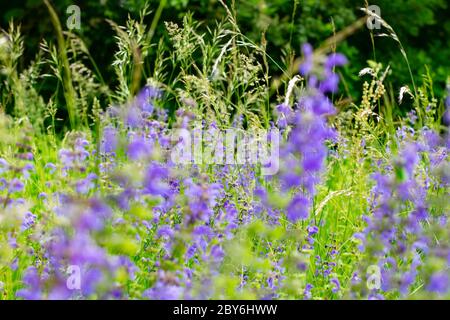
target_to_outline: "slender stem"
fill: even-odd
[[[66,46],[62,28],[60,21],[56,12],[53,7],[48,0],[43,0],[48,9],[52,23],[55,29],[57,38],[59,57],[62,62],[63,66],[63,78],[64,94],[67,106],[71,128],[74,129],[76,128],[78,124],[76,112],[75,107],[76,99],[75,95],[75,91],[72,84],[70,66],[66,50]]]
[[[148,41],[150,44],[153,37],[159,21],[163,10],[166,5],[167,1],[168,0],[161,0],[159,4],[159,6],[152,21],[152,25],[151,23],[148,39]]]

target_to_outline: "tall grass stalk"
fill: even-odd
[[[72,129],[76,129],[78,125],[78,117],[76,109],[76,97],[75,92],[72,81],[70,66],[67,54],[67,49],[62,27],[60,21],[56,12],[53,7],[48,0],[43,0],[48,9],[50,16],[50,20],[51,20],[55,30],[57,39],[59,57],[62,64],[63,72],[62,77],[63,81],[64,93],[67,108],[69,116],[70,125]]]

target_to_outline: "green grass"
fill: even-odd
[[[242,116],[242,129],[267,128],[276,119],[275,106],[284,100],[289,81],[272,78],[267,61],[272,59],[265,44],[252,43],[239,29],[233,11],[227,9],[228,17],[207,33],[199,33],[198,24],[191,15],[186,15],[182,26],[167,23],[167,36],[173,41],[170,48],[152,37],[166,2],[162,0],[150,26],[145,25],[144,17],[150,14],[146,7],[138,21],[130,19],[124,28],[110,21],[116,34],[117,48],[112,65],[118,78],[105,82],[94,63],[92,72],[88,66],[92,58],[77,35],[64,33],[56,14],[46,0],[57,37],[57,45],[44,42],[35,63],[23,71],[17,63],[22,53],[23,40],[19,29],[11,24],[5,54],[0,55],[1,69],[8,77],[0,86],[0,157],[17,169],[30,162],[34,169],[21,192],[11,195],[4,190],[0,194],[4,204],[0,216],[0,299],[16,299],[16,291],[24,287],[22,279],[27,268],[34,264],[41,273],[48,259],[45,255],[47,241],[56,226],[73,232],[69,219],[54,213],[58,204],[56,194],[67,194],[78,200],[82,209],[91,198],[109,200],[124,188],[118,181],[124,176],[131,185],[142,180],[146,163],[128,160],[125,149],[127,132],[123,123],[117,123],[102,112],[111,106],[118,106],[123,113],[130,109],[128,103],[143,85],[154,85],[163,90],[163,97],[155,103],[156,110],[168,110],[167,127],[178,125],[175,110],[185,108],[198,120],[214,121],[220,129],[228,129]],[[244,299],[260,298],[270,275],[282,276],[275,264],[283,260],[284,282],[277,278],[279,299],[302,299],[306,284],[313,284],[312,299],[335,299],[352,297],[352,274],[365,268],[370,259],[358,250],[359,243],[353,236],[365,228],[364,217],[374,213],[368,201],[375,183],[371,178],[372,174],[395,164],[402,143],[395,137],[397,128],[409,121],[399,111],[396,90],[389,88],[386,68],[376,62],[369,62],[373,76],[364,75],[363,100],[347,104],[343,96],[332,96],[340,111],[328,121],[340,134],[339,141],[329,144],[330,152],[308,220],[294,223],[285,218],[281,209],[279,225],[271,225],[266,217],[254,219],[236,230],[233,238],[223,242],[213,238],[208,245],[223,244],[225,257],[213,280],[211,298]],[[126,292],[128,298],[141,298],[144,292],[157,282],[159,269],[175,274],[185,266],[192,268],[196,280],[209,275],[212,269],[210,261],[195,262],[183,259],[192,238],[193,226],[180,230],[174,241],[173,257],[163,259],[165,241],[157,236],[157,230],[164,223],[179,224],[188,213],[189,196],[183,186],[174,206],[164,219],[147,229],[142,222],[152,220],[155,207],[163,200],[146,194],[126,210],[113,205],[113,216],[102,230],[91,234],[96,243],[112,255],[123,255],[133,261],[138,270],[134,281],[123,268],[113,274],[107,274],[108,279]],[[275,183],[263,182],[263,177],[257,176],[248,187],[237,182],[245,168],[238,168],[224,178],[215,174],[221,170],[205,164],[194,178],[199,184],[204,180],[223,183],[227,199],[236,206],[241,221],[247,217],[255,199],[252,190],[258,182],[273,188],[274,199],[283,202]],[[426,126],[444,135],[448,128],[441,126],[444,104],[434,96],[432,77],[427,73],[420,84],[412,78],[414,106],[418,116],[413,141],[420,140],[420,129]],[[88,149],[91,154],[85,164],[85,170],[63,172],[59,150],[72,147],[74,138],[82,135],[89,142]],[[117,166],[113,172],[105,172],[99,167],[109,160],[99,157],[102,130],[111,123],[119,128],[123,144],[113,160]],[[435,199],[430,211],[448,216],[448,189],[431,190],[429,197]],[[436,264],[432,261],[424,266],[424,278],[418,278],[413,291],[406,298],[435,297],[420,290]],[[96,186],[87,195],[77,196],[76,182],[86,177],[86,173],[97,173]],[[308,225],[320,227],[312,251],[300,251],[298,245],[306,241]],[[38,81],[50,77],[56,81],[55,92],[50,98],[40,96]],[[36,213],[39,223],[32,229],[21,233],[20,226],[25,211]],[[305,83],[303,78],[293,85],[292,100],[304,93]],[[324,275],[317,257],[322,261],[337,263],[329,276]],[[22,144],[35,155],[31,162],[19,158]],[[25,203],[10,210],[6,203],[12,198],[23,198]],[[11,170],[1,176],[7,181],[22,175],[18,170]],[[333,293],[332,277],[339,278],[342,290]],[[316,54],[316,59],[329,50],[328,41]],[[429,167],[429,160],[423,157],[418,165],[420,169]],[[157,59],[151,62],[147,59],[150,51],[157,51]],[[181,169],[175,173],[185,179],[191,172]],[[298,271],[299,262],[308,265],[307,272]],[[201,292],[201,280],[194,283],[194,292]],[[87,298],[103,298],[101,289]],[[54,174],[45,166],[49,163],[57,164]],[[386,293],[386,298],[399,298],[398,292]],[[278,88],[276,101],[270,96],[274,87]],[[411,74],[408,58],[397,38]],[[223,202],[213,209],[218,217]],[[398,203],[407,210],[411,210],[410,203]],[[16,238],[17,246],[10,245],[11,236]],[[240,282],[245,274],[247,284],[241,287]],[[338,35],[344,38],[353,27]],[[123,219],[124,223],[115,225],[114,219]],[[440,231],[444,243],[449,235]],[[289,76],[291,66],[281,72]],[[331,257],[331,250],[337,250],[337,256]],[[47,201],[41,197],[42,192],[48,195]],[[10,267],[17,260],[17,268]],[[226,223],[218,220],[211,223]]]

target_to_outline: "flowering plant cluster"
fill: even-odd
[[[442,116],[435,112],[434,127],[417,127],[411,117],[391,135],[384,137],[341,129],[342,123],[356,130],[365,118],[346,119],[333,104],[332,96],[338,93],[339,81],[337,69],[349,62],[337,52],[326,56],[315,54],[311,45],[303,45],[303,60],[297,78],[302,88],[292,81],[285,102],[275,107],[273,127],[281,132],[278,172],[269,176],[261,175],[261,163],[175,163],[170,153],[182,142],[171,137],[171,129],[195,130],[194,123],[200,122],[204,128],[216,130],[221,124],[190,110],[190,104],[171,115],[164,106],[164,89],[149,84],[131,101],[98,113],[97,134],[89,130],[69,132],[62,141],[33,139],[33,128],[26,120],[14,121],[2,114],[2,126],[8,129],[0,147],[0,299],[236,299],[322,299],[450,298],[449,146],[450,102],[447,98]],[[243,119],[237,119],[233,124],[243,130]],[[215,142],[213,134],[204,141]]]

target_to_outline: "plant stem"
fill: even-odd
[[[62,62],[63,72],[63,80],[64,94],[66,102],[67,110],[68,110],[71,129],[77,129],[78,124],[75,106],[76,100],[75,90],[74,90],[71,77],[71,73],[69,61],[67,56],[66,47],[65,41],[61,24],[57,14],[53,7],[48,0],[43,0],[48,9],[52,23],[55,29],[57,38],[59,57]]]

